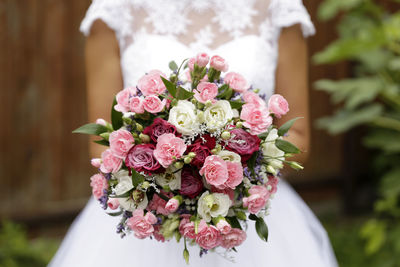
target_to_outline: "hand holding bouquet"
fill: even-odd
[[[175,238],[184,240],[184,258],[188,261],[189,253],[186,247],[187,242],[198,245],[203,252],[220,246],[232,251],[246,240],[246,232],[241,229],[248,219],[255,221],[256,230],[261,239],[267,241],[268,229],[263,218],[267,213],[270,200],[277,190],[279,170],[286,164],[296,169],[302,168],[297,162],[286,161],[286,157],[300,152],[298,148],[282,138],[288,131],[296,119],[292,119],[277,129],[272,120],[286,114],[289,109],[287,101],[281,95],[273,95],[267,101],[248,85],[244,77],[238,73],[232,72],[221,75],[228,70],[228,65],[222,57],[214,56],[210,59],[207,54],[201,53],[178,66],[174,61],[169,64],[172,73],[168,76],[157,70],[151,70],[138,80],[137,86],[125,88],[116,95],[111,114],[111,124],[100,118],[96,123],[84,125],[73,132],[98,135],[103,139],[94,142],[108,147],[98,159],[92,159],[92,165],[99,169],[99,173],[90,177],[93,195],[111,216],[120,216],[121,220],[116,229],[122,237],[131,232],[138,238],[153,238],[161,242]]]

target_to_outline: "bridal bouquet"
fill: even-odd
[[[124,236],[129,232],[139,239],[153,238],[161,242],[174,238],[178,241],[184,239],[184,258],[188,262],[187,242],[200,246],[200,254],[220,246],[232,251],[246,240],[246,233],[242,228],[248,219],[255,221],[256,233],[267,242],[268,230],[263,218],[267,213],[270,200],[277,190],[278,174],[284,163],[296,169],[303,169],[298,163],[284,158],[300,152],[297,147],[283,139],[296,119],[292,119],[278,128],[273,125],[273,120],[287,113],[289,109],[287,101],[280,95],[274,94],[266,101],[264,96],[248,85],[244,77],[238,73],[232,72],[221,75],[229,69],[226,61],[219,56],[210,57],[202,53],[178,65],[173,61],[168,65],[173,72],[168,76],[157,70],[151,70],[138,80],[137,86],[125,88],[116,95],[111,114],[111,124],[102,119],[78,128],[73,132],[98,135],[103,139],[94,142],[108,147],[99,158],[92,159],[91,164],[99,169],[99,173],[90,177],[93,195],[112,216],[119,216],[121,220],[117,227],[117,232]]]

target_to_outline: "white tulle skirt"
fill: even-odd
[[[199,247],[189,247],[190,257],[190,266],[226,266],[257,267],[261,266],[276,267],[329,267],[338,266],[327,235],[319,221],[300,197],[285,181],[281,181],[276,195],[271,204],[270,214],[266,218],[266,222],[269,228],[269,239],[267,243],[261,241],[257,235],[252,220],[249,224],[247,232],[247,239],[242,245],[237,247],[237,253],[231,252],[226,256],[223,249],[216,252],[211,252],[199,258]],[[51,267],[106,267],[115,266],[120,267],[145,266],[149,267],[156,266],[170,267],[187,266],[182,256],[183,242],[177,243],[174,239],[168,242],[162,243],[150,239],[142,240],[136,239],[133,235],[129,235],[122,239],[116,233],[116,229],[119,219],[108,215],[101,208],[99,204],[92,198],[81,213],[75,220],[57,253],[49,265]]]

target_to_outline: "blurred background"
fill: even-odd
[[[312,150],[304,171],[289,177],[292,184],[321,220],[328,231],[341,266],[400,266],[400,16],[398,0],[306,0],[305,4],[317,29],[317,34],[309,39],[310,69],[311,116],[313,121]],[[89,178],[93,171],[89,163],[88,142],[86,136],[70,134],[72,130],[87,122],[84,62],[84,38],[79,31],[79,25],[91,0],[0,0],[0,100],[1,149],[0,160],[0,266],[45,266],[56,250],[73,219],[84,206],[90,195]]]

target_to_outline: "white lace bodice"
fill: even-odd
[[[121,64],[125,86],[134,86],[139,78],[146,72],[152,69],[159,69],[167,73],[169,61],[174,60],[178,63],[184,59],[193,56],[199,52],[207,52],[211,55],[217,54],[225,58],[230,64],[229,70],[242,73],[251,84],[268,95],[272,94],[274,87],[274,79],[278,53],[278,40],[281,28],[300,23],[305,37],[315,33],[314,27],[306,10],[300,0],[152,0],[93,0],[91,5],[81,25],[81,31],[88,36],[91,26],[95,20],[101,19],[115,32],[120,46]]]

